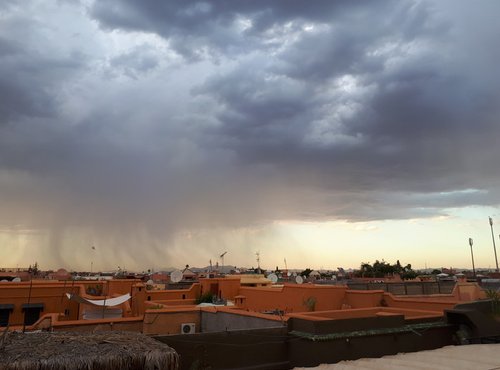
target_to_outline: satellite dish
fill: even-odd
[[[277,283],[278,279],[277,275],[273,273],[272,273],[267,277],[273,284]]]
[[[297,275],[296,271],[295,273],[294,271],[292,274],[293,277],[296,277]]]
[[[19,277],[15,277],[12,281],[13,282],[17,282],[15,283],[20,282],[21,282],[21,278]]]
[[[296,283],[300,285],[301,284],[305,281],[304,280],[302,276],[298,275],[295,279]]]
[[[0,282],[8,282],[8,280],[4,279],[2,280],[0,280]]]
[[[181,281],[183,277],[183,273],[179,270],[175,270],[177,271],[173,271],[170,275],[170,278],[172,282],[176,283]]]
[[[149,279],[146,283],[146,285],[154,285],[154,281],[150,279],[150,281]]]

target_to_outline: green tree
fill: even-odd
[[[364,262],[361,263],[360,270],[355,272],[355,276],[362,277],[378,277],[382,278],[384,277],[393,275],[397,273],[404,279],[412,279],[417,276],[416,272],[412,270],[411,264],[407,264],[406,266],[402,266],[399,260],[394,264],[391,264],[382,259],[381,261],[377,260],[371,265],[370,263]]]
[[[384,277],[388,275],[394,274],[394,273],[396,269],[394,265],[391,265],[383,260],[381,261],[376,260],[374,264],[373,265],[374,276],[377,277]]]
[[[39,266],[37,262],[36,261],[32,267],[30,264],[28,271],[30,273],[34,276],[38,276],[39,272],[40,274]]]
[[[370,263],[362,262],[360,267],[360,271],[355,275],[362,277],[373,277],[373,268],[371,264]]]

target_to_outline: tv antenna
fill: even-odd
[[[258,251],[255,253],[258,266],[258,272],[261,273],[260,262],[260,251]]]

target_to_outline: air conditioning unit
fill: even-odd
[[[181,324],[181,334],[194,334],[195,332],[195,327],[196,327],[195,323],[185,323]]]

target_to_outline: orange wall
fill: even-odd
[[[414,299],[408,298],[395,298],[392,294],[388,293],[384,293],[383,299],[385,303],[388,307],[392,307],[412,309],[418,310],[437,311],[442,312],[446,309],[450,309],[460,302],[456,301],[442,300],[437,299],[431,300],[432,299],[423,300],[418,298]]]
[[[146,290],[145,295],[147,301],[151,301],[164,300],[162,301],[171,300],[177,300],[196,299],[200,295],[201,287],[199,283],[194,283],[189,289],[169,290]]]
[[[368,291],[352,290],[346,290],[345,302],[349,307],[354,309],[359,308],[377,307],[381,306],[381,302],[384,292],[383,290],[372,290]]]
[[[307,305],[307,301],[315,300],[314,311],[319,311],[340,309],[345,296],[346,286],[301,285],[291,284],[278,288],[240,287],[240,295],[247,297],[242,308],[257,311],[262,311],[278,309],[287,312],[305,312],[311,310],[311,307]]]
[[[141,283],[133,284],[131,295],[132,297],[130,301],[132,311],[132,315],[135,316],[143,314],[145,309],[144,304],[146,300],[146,293],[147,293],[145,285]]]
[[[171,306],[192,306],[196,305],[196,300],[192,299],[185,299],[183,300],[164,300],[150,301],[154,304],[160,304],[166,307]],[[151,303],[147,301],[146,301],[145,303]]]
[[[57,331],[81,331],[85,332],[94,331],[130,331],[141,332],[143,324],[142,321],[142,317],[128,319],[124,318],[109,320],[98,320],[72,321],[52,322],[52,330]]]
[[[179,309],[152,309],[145,312],[143,324],[143,334],[181,334],[181,324],[186,323],[195,323],[196,327],[196,332],[198,332],[201,324],[201,316],[199,308],[183,308]]]
[[[68,300],[64,293],[71,292],[80,293],[81,287],[78,285],[73,286],[60,283],[45,283],[33,282],[30,294],[30,282],[21,282],[19,283],[1,283],[0,288],[0,304],[14,304],[14,308],[9,317],[9,325],[22,325],[24,320],[24,313],[22,309],[22,305],[28,303],[43,303],[44,307],[40,314],[41,317],[44,313],[63,313],[69,309],[69,315],[66,319],[77,319],[79,314],[79,307],[78,303]]]
[[[457,300],[462,301],[468,301],[482,299],[486,298],[486,293],[475,283],[460,282],[456,284],[452,294]]]
[[[293,318],[294,317],[316,321],[336,319],[360,318],[365,317],[375,317],[376,313],[380,311],[380,308],[374,308],[351,309],[347,309],[326,311],[310,312],[305,312],[292,314],[288,315]]]
[[[214,278],[200,279],[201,289],[200,293],[204,294],[211,291],[212,287],[216,287],[217,292],[214,293],[223,299],[233,300],[235,296],[239,295],[240,285],[240,277],[232,277],[218,278]]]
[[[111,296],[114,295],[121,295],[131,293],[133,285],[142,282],[138,279],[117,279],[115,280],[110,280],[106,281],[107,283],[107,289],[103,293]]]
[[[353,291],[344,286],[329,286],[306,284],[301,285],[289,284],[279,287],[240,287],[240,279],[235,277],[204,279],[199,283],[195,283],[188,289],[176,290],[148,291],[139,280],[128,280],[60,282],[32,281],[30,303],[44,303],[44,308],[40,316],[49,313],[62,313],[69,309],[69,316],[57,316],[57,321],[76,320],[81,316],[84,307],[68,300],[64,293],[74,292],[85,297],[87,288],[91,286],[102,285],[104,294],[108,293],[112,296],[131,292],[133,298],[123,306],[124,316],[141,317],[145,312],[148,320],[144,320],[144,330],[149,333],[180,333],[180,323],[195,322],[199,328],[200,313],[197,308],[176,307],[159,310],[147,310],[146,302],[158,302],[166,306],[181,305],[192,305],[202,292],[210,291],[214,283],[224,299],[234,299],[236,295],[244,296],[241,309],[259,312],[278,309],[288,313],[339,310],[344,302],[352,308],[380,307],[382,299],[387,308],[432,311],[442,312],[460,302],[484,297],[484,292],[475,284],[467,283],[457,284],[453,294],[421,297],[395,297],[391,294],[380,291]],[[12,283],[0,283],[0,304],[14,304],[14,310],[10,315],[9,322],[11,326],[22,325],[24,318],[21,305],[27,303],[30,289],[30,282]],[[307,303],[315,301],[314,308]],[[81,324],[87,325],[88,321]]]
[[[31,303],[43,303],[44,307],[39,316],[41,316],[47,313],[63,313],[68,309],[69,315],[62,317],[61,320],[76,320],[81,317],[83,311],[79,304],[69,300],[64,293],[74,293],[89,298],[97,298],[86,294],[89,287],[102,286],[103,293],[113,296],[129,293],[132,289],[132,285],[137,283],[141,280],[123,279],[125,280],[95,281],[58,281],[36,280],[29,282],[12,283],[14,282],[0,283],[0,304],[14,304],[14,308],[9,317],[9,325],[22,325],[24,320],[24,313],[22,309],[22,305],[28,303],[28,298]],[[122,307],[125,315],[131,315],[131,309],[127,304]]]
[[[147,302],[157,302],[163,304],[174,304],[179,305],[194,304],[195,300],[200,294],[201,288],[200,284],[193,284],[189,289],[171,290],[146,290],[144,284],[138,283],[133,286],[131,303],[132,315],[142,315],[147,308],[146,305]]]

